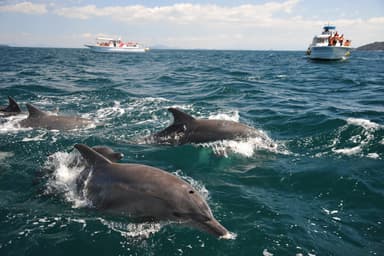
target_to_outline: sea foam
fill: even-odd
[[[360,118],[346,118],[346,124],[339,129],[336,137],[332,143],[332,152],[343,155],[351,156],[355,156],[366,157],[374,159],[379,159],[380,155],[375,152],[369,152],[370,149],[376,142],[380,144],[381,141],[377,142],[376,135],[377,131],[381,130],[384,126],[369,120]],[[341,147],[341,145],[346,143],[350,145],[347,147]],[[346,136],[344,134],[348,135],[347,140],[343,139]]]

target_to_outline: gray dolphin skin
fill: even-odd
[[[10,96],[8,96],[9,103],[7,107],[0,108],[0,112],[3,116],[7,116],[16,115],[21,113],[21,110],[19,106],[15,100]]]
[[[173,124],[161,131],[153,135],[152,138],[156,143],[175,144],[198,143],[204,143],[222,140],[232,140],[246,138],[253,136],[260,136],[265,137],[265,136],[253,128],[237,122],[224,120],[202,119],[197,119],[175,108],[171,108],[167,109],[172,113],[174,120]]]
[[[27,103],[26,105],[29,113],[28,117],[20,122],[21,127],[42,128],[52,130],[69,130],[81,128],[94,123],[92,120],[84,118],[73,116],[64,116],[52,115],[48,113],[42,111],[37,108],[31,104]]]
[[[75,147],[86,160],[92,169],[90,176],[87,180],[86,189],[87,198],[92,202],[93,206],[97,209],[115,214],[124,216],[144,218],[148,220],[159,221],[174,221],[192,226],[209,233],[219,238],[229,239],[232,235],[213,216],[209,207],[200,194],[189,184],[176,176],[157,168],[149,166],[137,164],[126,164],[114,163],[88,146],[83,144],[76,144]]]
[[[114,150],[107,146],[94,146],[91,148],[108,159],[113,162],[116,162],[120,160],[124,157],[124,154],[119,152],[115,152]]]
[[[123,158],[124,156],[123,154],[119,152],[115,152],[114,150],[109,147],[105,146],[95,146],[91,148],[108,159],[112,162],[117,162]],[[85,183],[89,175],[91,170],[91,166],[86,166],[81,172],[77,178],[76,181],[76,188],[78,193],[80,197],[84,198],[84,189]]]

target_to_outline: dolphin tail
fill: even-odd
[[[113,163],[102,155],[91,148],[84,144],[76,144],[74,147],[80,152],[83,157],[84,158],[85,158],[89,165],[93,165],[93,166],[101,164],[109,164]]]
[[[20,113],[21,111],[20,107],[19,106],[15,100],[10,96],[8,96],[9,104],[6,108],[2,109],[2,111],[7,112],[11,112]]]

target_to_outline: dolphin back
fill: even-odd
[[[74,147],[80,152],[83,157],[84,158],[85,158],[89,165],[95,166],[98,165],[106,164],[110,164],[113,163],[102,155],[91,148],[84,144],[76,144]]]

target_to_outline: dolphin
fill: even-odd
[[[43,128],[51,130],[69,130],[81,128],[94,123],[92,120],[84,118],[73,116],[64,116],[52,115],[46,112],[42,111],[31,104],[27,103],[26,105],[29,113],[28,117],[20,122],[20,126],[22,127]]]
[[[21,110],[19,106],[15,100],[10,96],[8,96],[9,103],[7,107],[0,108],[0,112],[3,116],[7,116],[16,115],[21,113]]]
[[[257,136],[265,138],[265,135],[253,128],[237,122],[224,120],[202,119],[197,119],[175,108],[169,108],[168,110],[173,114],[174,121],[171,125],[163,130],[152,135],[151,139],[157,143],[172,144],[180,145],[190,143],[205,143],[223,140],[235,140]]]
[[[199,229],[207,232],[219,238],[229,239],[232,237],[228,230],[219,223],[214,217],[208,205],[201,195],[189,184],[176,176],[165,171],[154,167],[137,164],[126,164],[114,163],[88,146],[83,144],[76,144],[74,147],[78,150],[92,168],[90,176],[87,180],[86,189],[87,198],[93,205],[97,209],[114,214],[136,218],[143,218],[154,221],[174,221],[193,226]]]
[[[120,160],[124,157],[123,153],[117,152],[116,152],[112,149],[110,147],[104,146],[95,146],[91,148],[108,159],[112,162],[117,162]],[[84,197],[84,189],[85,183],[88,177],[91,170],[91,166],[86,166],[80,173],[76,180],[76,186],[79,196]]]

